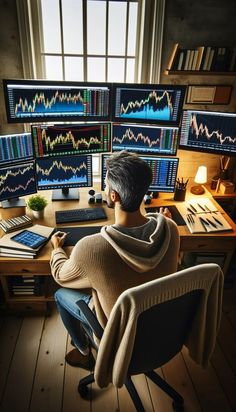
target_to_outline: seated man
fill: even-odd
[[[87,334],[91,336],[91,331],[76,304],[78,300],[83,299],[94,308],[97,318],[104,328],[111,310],[119,295],[125,290],[176,271],[179,247],[179,236],[176,224],[165,215],[169,216],[168,210],[163,210],[159,213],[142,214],[140,208],[143,198],[149,187],[152,180],[152,170],[146,162],[135,155],[123,151],[111,156],[107,161],[106,189],[107,203],[108,207],[114,208],[115,221],[113,225],[103,227],[100,233],[83,238],[75,245],[69,259],[62,247],[66,235],[59,231],[53,235],[51,240],[54,249],[51,258],[51,270],[55,281],[64,287],[56,291],[55,298],[61,318],[71,337],[75,348],[66,355],[66,361],[71,365],[91,369],[94,365],[94,360],[90,350]],[[81,322],[88,333],[84,332]]]

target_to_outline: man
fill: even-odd
[[[120,294],[127,289],[176,271],[179,246],[179,236],[176,224],[165,215],[169,216],[168,210],[161,209],[161,213],[142,215],[140,208],[143,198],[149,187],[152,180],[152,171],[146,162],[135,155],[123,151],[111,156],[107,161],[106,187],[107,205],[115,209],[115,225],[104,226],[99,234],[88,236],[80,240],[75,246],[69,258],[62,248],[66,235],[59,231],[53,235],[51,240],[54,249],[52,253],[51,262],[52,274],[57,283],[65,287],[58,290],[54,296],[62,319],[71,337],[75,348],[66,355],[66,360],[70,365],[82,367],[86,369],[92,369],[94,365],[94,359],[91,353],[88,339],[81,325],[81,321],[90,337],[91,331],[75,302],[83,298],[90,307],[94,306],[96,315],[100,323],[104,327],[114,304]]]

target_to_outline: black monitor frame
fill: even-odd
[[[179,158],[175,157],[155,156],[145,155],[138,156],[144,160],[149,159],[155,162],[162,160],[165,162],[171,162],[172,164],[176,163],[176,172],[172,179],[173,181],[173,185],[169,187],[171,188],[168,190],[164,190],[159,186],[155,186],[152,182],[149,188],[149,191],[153,191],[156,195],[160,192],[165,193],[173,193],[175,189],[175,186],[177,174],[178,170]],[[101,171],[101,190],[104,191],[105,189],[105,175],[106,169],[105,164],[106,160],[112,154],[102,154]]]
[[[236,156],[236,114],[227,112],[227,113],[215,111],[192,110],[190,109],[188,110],[184,110],[183,112],[182,125],[180,130],[179,149],[207,153],[223,155],[228,156]],[[210,138],[208,142],[203,145],[200,140],[195,139],[200,145],[193,145],[189,144],[189,139],[190,123],[188,126],[188,136],[184,136],[185,130],[183,129],[187,126],[185,123],[186,116],[191,115],[191,113],[202,115],[208,115],[214,117],[214,116],[231,117],[235,117],[235,135],[233,139],[235,139],[235,150],[233,153],[230,149],[230,146],[227,150],[223,150],[217,143],[212,143],[216,145],[215,147],[210,145]],[[183,140],[187,138],[186,144],[183,143]],[[219,130],[214,130],[215,133]]]
[[[111,151],[111,122],[94,122],[92,123],[81,123],[77,124],[73,123],[68,124],[66,123],[31,125],[31,131],[35,157],[38,158],[53,156],[70,155],[78,155],[94,153],[105,153]],[[98,128],[98,133],[94,133],[98,139],[98,143],[90,143],[94,148],[86,148],[86,144],[80,144],[82,148],[78,147],[78,151],[68,148],[69,144],[73,145],[72,141],[74,140],[74,144],[77,145],[79,140],[83,139],[86,143],[88,139],[87,135],[82,136],[81,131],[84,129],[91,130]],[[64,134],[71,132],[71,136],[68,136],[68,141],[60,151],[59,144],[56,150],[49,150],[46,154],[47,146],[56,146],[55,142],[58,137],[60,141],[60,132],[62,135],[64,130]],[[42,135],[44,130],[46,131],[46,137],[44,139],[48,141],[44,144]],[[81,136],[75,139],[76,129],[78,134],[81,134]],[[99,138],[101,138],[101,147],[99,148]],[[51,139],[50,136],[49,129],[51,132]],[[103,135],[106,132],[108,136]],[[62,136],[65,140],[67,137]],[[96,135],[100,133],[100,137]],[[47,135],[48,130],[48,137]]]
[[[179,127],[162,126],[141,124],[117,123],[112,123],[112,151],[114,152],[122,150],[126,150],[127,151],[145,155],[170,156],[175,156],[177,151],[178,144],[179,138]],[[122,129],[125,131],[122,137],[115,136],[115,130],[119,128],[122,135]],[[124,138],[123,143],[115,143],[114,140],[115,138],[119,140]],[[170,138],[173,140],[168,142],[168,147],[164,140]],[[156,134],[154,139],[150,139],[150,135],[155,133],[156,130]],[[129,140],[135,143],[132,145],[127,143]],[[138,143],[138,137],[141,131],[141,137]],[[156,141],[156,146],[151,144]],[[147,145],[145,141],[149,141],[149,145],[147,142]],[[171,137],[166,135],[169,133]],[[160,140],[158,144],[158,139]]]
[[[87,155],[83,155],[67,156],[50,157],[38,158],[36,161],[36,166],[37,186],[38,190],[53,190],[52,197],[52,201],[59,200],[79,200],[79,192],[77,188],[87,187],[91,187],[93,183],[92,164],[92,155]],[[82,184],[77,182],[71,183],[72,182],[64,183],[53,183],[55,184],[49,183],[44,185],[40,185],[39,175],[38,168],[44,163],[48,164],[48,165],[52,164],[52,167],[55,162],[62,162],[63,166],[63,160],[76,163],[72,167],[78,167],[78,159],[83,159],[81,158],[86,158],[86,165],[90,167],[88,169],[87,176],[88,180],[86,184]]]
[[[159,126],[166,126],[179,127],[182,112],[186,89],[186,86],[182,85],[175,85],[143,84],[114,83],[112,86],[112,119],[114,122],[121,123],[127,122],[130,123],[134,123],[155,124]],[[166,120],[162,119],[143,118],[135,117],[130,118],[126,117],[122,117],[118,111],[121,107],[121,95],[122,91],[127,93],[131,93],[137,91],[137,94],[139,94],[147,92],[147,94],[152,92],[159,91],[162,93],[166,93],[167,98],[170,97],[168,93],[175,93],[176,97],[176,101],[174,104],[174,110],[176,111],[173,116],[173,119]],[[137,100],[137,97],[134,97],[134,105],[137,101],[138,105],[144,102],[140,95],[141,100]],[[126,107],[128,107],[128,99],[127,97]]]
[[[3,84],[7,117],[8,123],[24,123],[31,122],[29,123],[49,121],[93,121],[110,121],[111,89],[111,83],[93,82],[58,81],[39,80],[3,79]],[[80,89],[84,89],[90,92],[93,90],[104,90],[104,95],[108,92],[107,100],[104,101],[104,96],[101,95],[100,100],[98,99],[102,112],[100,115],[90,115],[86,114],[82,115],[77,112],[73,113],[67,112],[57,112],[53,115],[52,113],[40,114],[36,115],[30,114],[20,117],[15,116],[16,106],[16,102],[14,102],[14,95],[12,91],[13,87],[15,91],[25,90],[25,95],[20,96],[20,92],[18,98],[18,99],[24,106],[27,95],[27,90],[36,95],[38,91],[46,91],[52,89],[54,90],[54,95],[57,95],[58,90],[64,90],[70,93],[70,90]],[[51,103],[47,101],[47,105]],[[31,97],[32,101],[33,101],[32,95]],[[20,99],[23,99],[22,103]]]
[[[21,189],[23,191],[14,196],[14,192],[10,193],[5,196],[1,196],[1,193],[0,196],[0,200],[2,204],[3,209],[4,208],[21,207],[26,205],[25,200],[20,198],[20,197],[32,194],[37,192],[36,178],[36,174],[35,161],[33,160],[29,160],[31,161],[26,161],[19,163],[10,164],[6,164],[0,168],[0,174],[1,176],[1,171],[5,170],[7,175],[8,174],[13,170],[18,168],[19,170],[23,170],[24,166],[26,168],[28,167],[32,168],[31,178],[29,179],[33,179],[32,181],[32,185],[30,185],[30,190],[26,190],[26,187],[25,190],[23,186]],[[20,174],[21,178],[19,184],[23,185],[22,181],[22,178],[23,174]],[[27,180],[26,184],[31,182]]]

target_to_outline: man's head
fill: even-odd
[[[119,197],[119,200],[122,210],[129,212],[133,212],[138,210],[145,194],[147,192],[152,180],[152,171],[147,163],[136,155],[125,151],[122,151],[113,155],[107,159],[106,190],[108,207],[114,206],[114,201],[111,196],[112,192]]]

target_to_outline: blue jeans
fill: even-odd
[[[85,332],[92,338],[93,335],[92,330],[89,326],[84,316],[81,312],[79,308],[76,303],[79,300],[84,300],[88,304],[91,298],[91,295],[88,295],[79,290],[72,289],[66,288],[61,288],[56,291],[55,295],[54,295],[58,310],[65,327],[72,339],[77,349],[83,353],[88,348],[89,344],[89,339]]]

